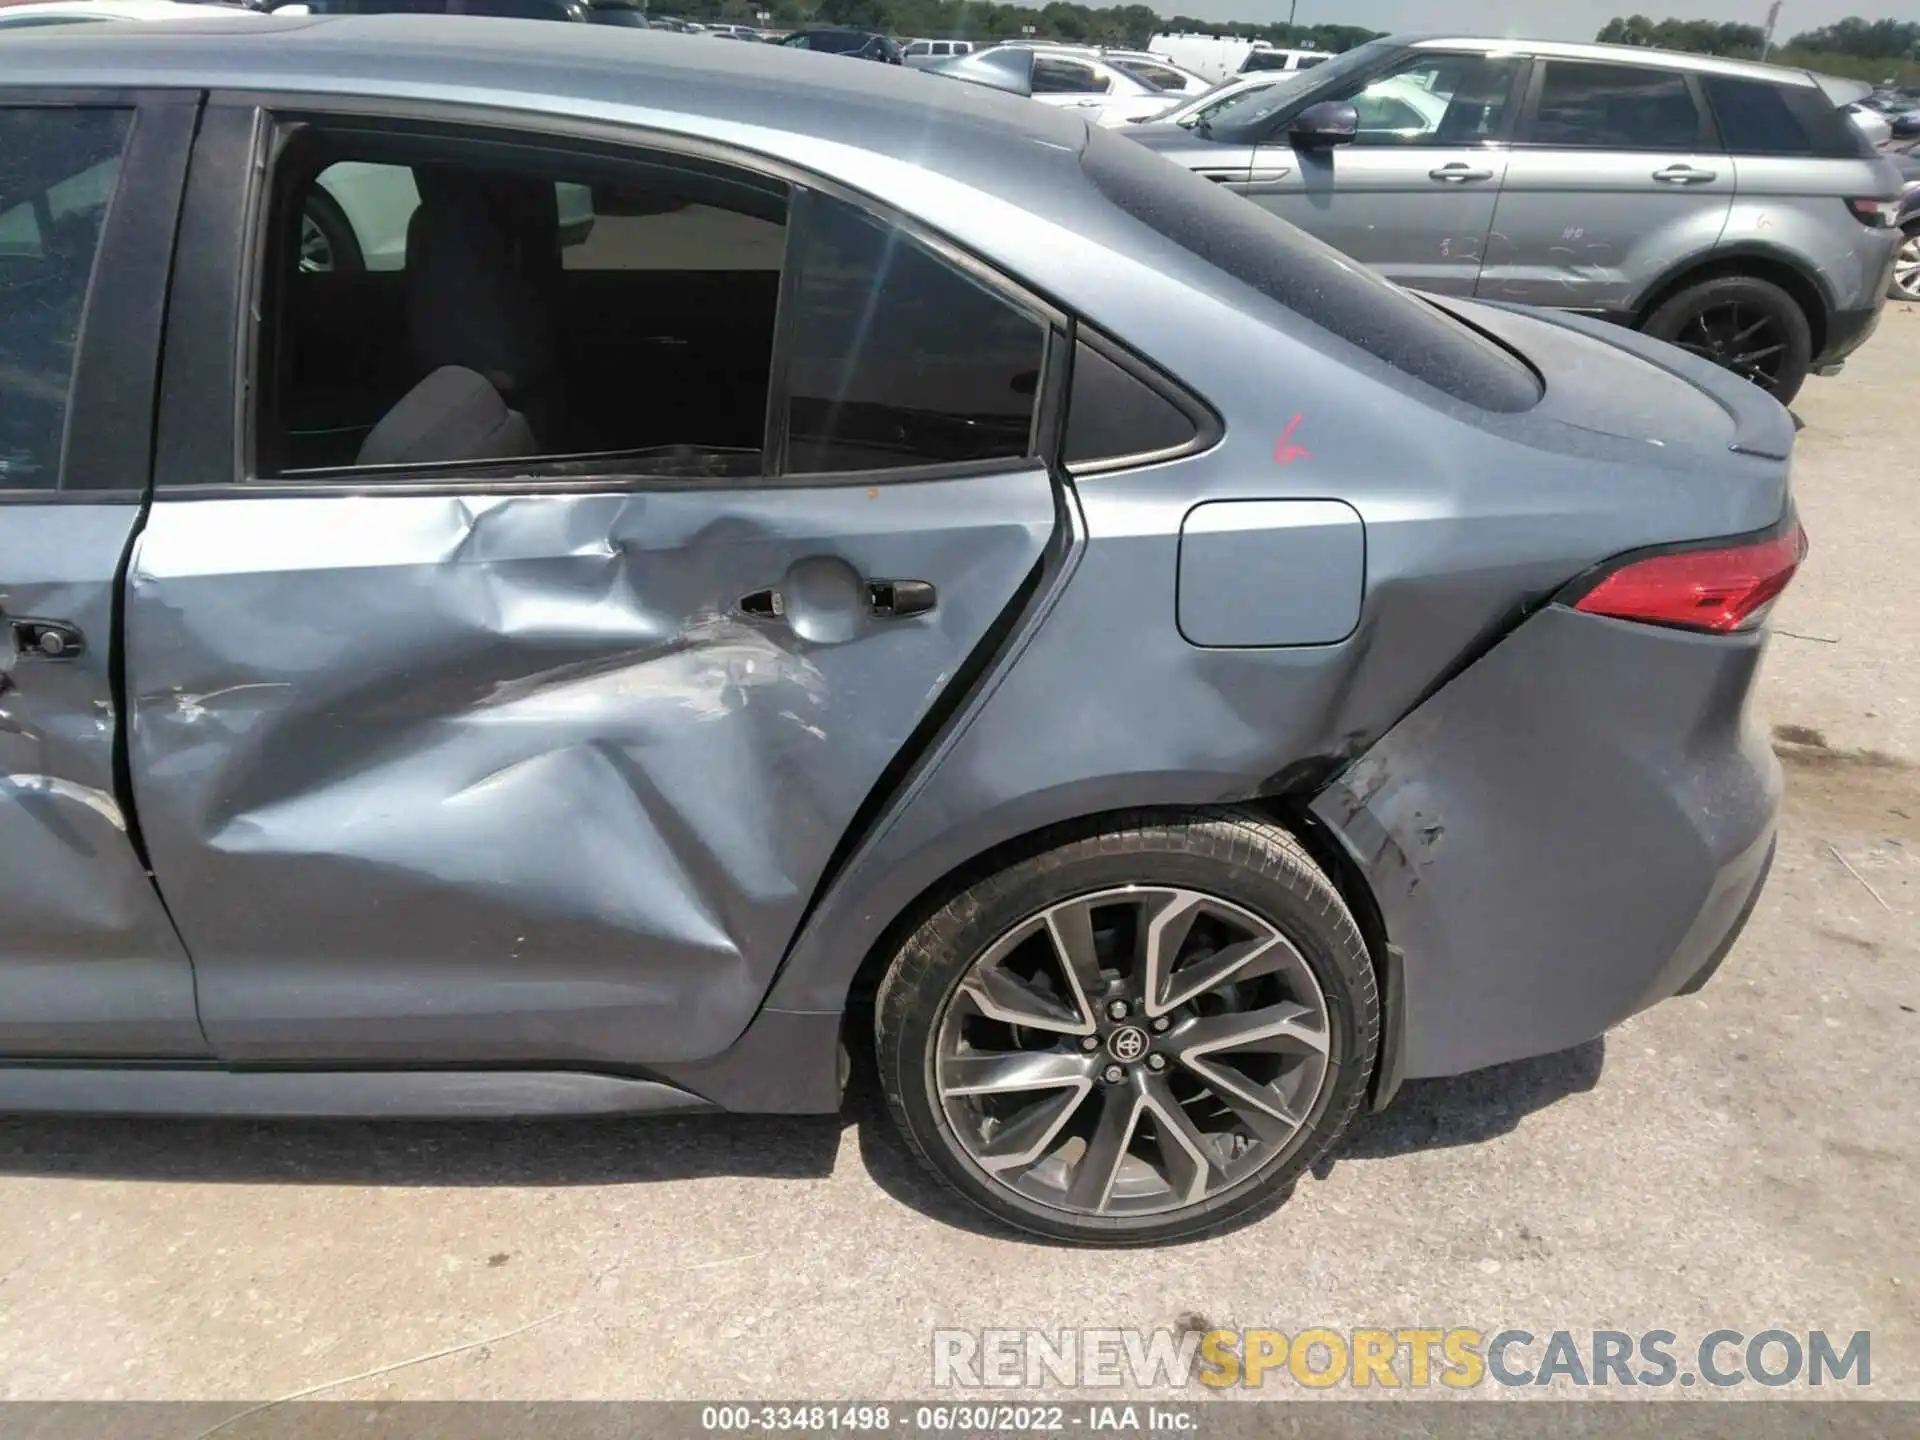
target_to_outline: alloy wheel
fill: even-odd
[[[1688,319],[1675,337],[1674,343],[1768,390],[1775,387],[1787,354],[1787,336],[1779,319],[1767,310],[1750,303],[1729,301],[1707,306]]]
[[[324,229],[311,215],[303,215],[301,223],[299,268],[302,273],[328,273],[336,269],[333,246]]]
[[[1328,1079],[1331,1026],[1323,990],[1299,950],[1271,923],[1228,901],[1192,889],[1126,885],[1064,900],[1018,923],[989,945],[962,975],[936,1025],[929,1068],[946,1138],[985,1177],[1029,1202],[1086,1217],[1144,1216],[1196,1205],[1251,1178],[1286,1150],[1311,1120]]]
[[[1908,236],[1897,253],[1893,273],[1894,286],[1901,297],[1908,300],[1920,301],[1920,231]]]

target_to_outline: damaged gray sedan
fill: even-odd
[[[1768,610],[1804,551],[1789,495],[1790,418],[1758,389],[1676,349],[1574,317],[1410,295],[1126,139],[992,91],[770,47],[697,45],[650,33],[423,16],[97,27],[10,37],[0,52],[0,598],[10,645],[0,709],[0,1109],[151,1114],[446,1116],[837,1109],[851,1052],[868,1053],[906,1139],[939,1177],[1011,1226],[1074,1242],[1147,1243],[1206,1233],[1256,1215],[1396,1086],[1578,1044],[1660,998],[1703,984],[1741,929],[1771,859],[1780,772],[1746,714]]]

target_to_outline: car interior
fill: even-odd
[[[513,162],[402,137],[352,137],[297,133],[276,168],[260,351],[261,411],[256,436],[256,473],[265,476],[347,467],[620,454],[651,469],[692,462],[700,473],[759,473],[788,205],[785,186],[690,162],[621,165],[602,174],[559,175],[517,155]],[[369,267],[353,235],[337,235],[339,223],[356,224],[356,197],[345,183],[322,191],[328,168],[350,161],[364,177],[369,163],[407,166],[413,186],[366,188],[373,204],[409,196],[410,216],[358,216],[360,228],[380,219],[404,234],[404,256],[393,266]],[[337,231],[321,265],[302,244],[317,206]],[[591,194],[591,217],[560,215],[562,186]]]

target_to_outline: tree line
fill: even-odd
[[[1906,83],[1920,78],[1920,23],[1850,17],[1833,24],[1795,34],[1779,43],[1767,57],[1772,61],[1872,81],[1895,79]],[[1711,54],[1733,58],[1759,58],[1767,38],[1761,26],[1700,20],[1653,20],[1638,14],[1611,19],[1597,34],[1597,41]]]
[[[769,24],[786,27],[817,23],[873,30],[898,36],[998,40],[1025,36],[1141,49],[1154,33],[1190,31],[1266,40],[1278,46],[1341,52],[1382,33],[1358,26],[1335,24],[1310,25],[1219,23],[1183,16],[1165,18],[1143,3],[1101,8],[1057,1],[1038,7],[950,0],[651,0],[651,10],[696,21],[723,20],[753,24],[766,11]]]

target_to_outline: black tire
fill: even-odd
[[[1256,815],[1190,814],[1119,817],[1099,826],[1061,833],[961,892],[924,920],[898,951],[876,994],[876,1044],[880,1081],[895,1123],[920,1161],[945,1184],[1002,1222],[1025,1232],[1073,1244],[1139,1246],[1190,1240],[1244,1224],[1283,1203],[1297,1180],[1339,1137],[1362,1102],[1378,1048],[1380,1005],[1374,971],[1358,927],[1338,892],[1292,835]],[[988,946],[1059,902],[1131,886],[1186,888],[1226,902],[1271,926],[1306,964],[1324,1002],[1325,1070],[1297,1131],[1252,1170],[1202,1197],[1152,1214],[1101,1216],[1040,1203],[993,1178],[970,1157],[936,1094],[935,1053],[948,1007]],[[1177,1063],[1157,1062],[1162,1080],[1195,1083],[1177,1046],[1178,1027],[1163,1040]],[[1164,1153],[1158,1121],[1134,1131],[1121,1163],[1129,1163],[1143,1133]],[[1089,1059],[1104,1064],[1108,1056],[1097,1050]]]
[[[348,217],[337,201],[316,184],[309,188],[303,205],[300,268],[309,273],[359,274],[365,271],[364,254]],[[325,263],[315,263],[309,252],[310,232],[325,242],[327,259]]]
[[[1725,275],[1690,286],[1666,299],[1646,317],[1640,328],[1648,334],[1673,343],[1720,364],[1765,389],[1784,405],[1790,403],[1800,391],[1812,364],[1812,334],[1810,321],[1798,302],[1782,288],[1768,281],[1747,275]],[[1742,350],[1726,342],[1734,335],[1746,333],[1746,327],[1764,322],[1769,328],[1761,338],[1765,344]],[[1729,362],[1735,357],[1773,346],[1777,349],[1747,366]]]

